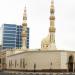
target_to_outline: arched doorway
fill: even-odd
[[[73,61],[74,59],[72,55],[70,56],[69,57],[68,66],[68,70],[69,72],[73,72]]]

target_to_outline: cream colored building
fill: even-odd
[[[26,46],[27,33],[26,35],[27,27],[27,21],[26,23],[27,19],[26,12],[26,7],[24,11],[23,22],[22,27],[23,25],[22,36],[22,48],[20,49],[15,49],[7,50],[6,53],[6,58],[7,70],[17,70],[32,71],[74,71],[75,67],[75,62],[74,64],[75,60],[75,51],[59,50],[56,48],[55,39],[55,30],[56,32],[55,24],[55,20],[54,11],[55,13],[54,6],[54,2],[55,1],[51,0],[50,13],[51,14],[50,17],[50,26],[48,36],[41,41],[41,48],[39,49],[27,49]]]
[[[8,55],[6,59],[7,67],[7,69],[20,70],[28,70],[26,71],[30,70],[28,71],[37,70],[35,71],[41,70],[39,71],[46,70],[61,71],[69,71],[70,68],[73,72],[75,68],[75,62],[74,64],[75,60],[75,51],[71,51],[59,50],[50,50],[46,51],[48,50],[44,51],[46,50],[43,51],[39,49],[40,50],[36,49],[33,51],[20,51],[22,52],[15,51],[15,53],[12,53],[12,51],[9,52],[11,53],[6,55]],[[67,67],[69,66],[72,68]]]

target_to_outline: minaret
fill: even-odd
[[[50,40],[49,49],[52,50],[56,50],[55,39],[55,29],[56,31],[55,26],[55,20],[54,11],[55,13],[54,6],[54,0],[51,0],[50,13],[51,14],[50,17],[50,26],[49,30],[50,36]]]
[[[27,45],[27,18],[26,9],[26,5],[25,7],[23,17],[22,30],[22,49],[26,49],[27,48],[26,43]]]

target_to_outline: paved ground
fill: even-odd
[[[29,73],[25,72],[27,73],[23,72],[0,72],[0,75],[75,75],[75,73],[31,73],[27,72]]]

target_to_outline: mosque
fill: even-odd
[[[65,71],[65,72],[69,71],[70,72],[74,72],[75,70],[75,51],[59,50],[56,48],[55,39],[55,34],[56,30],[55,25],[55,17],[54,12],[55,14],[54,4],[54,0],[51,0],[50,11],[50,24],[48,36],[41,41],[41,48],[39,49],[30,49],[26,48],[27,31],[27,19],[26,10],[26,6],[24,10],[23,20],[22,27],[23,27],[22,32],[22,48],[20,49],[15,49],[7,50],[6,53],[6,68],[7,70],[20,71],[42,71],[46,72],[44,71],[48,72],[52,71],[56,72],[55,71],[61,72]]]

